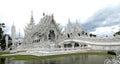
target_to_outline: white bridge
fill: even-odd
[[[73,37],[75,38],[71,38],[63,40],[61,38],[61,42],[59,42],[59,46],[60,45],[63,47],[69,47],[67,48],[71,47],[75,48],[76,47],[89,48],[93,50],[99,50],[108,51],[111,50],[116,52],[114,53],[119,53],[120,51],[120,39],[118,38],[114,38],[116,37],[110,38],[106,37],[102,38],[98,37],[100,38],[96,37],[98,38],[94,37],[90,38],[91,37],[75,37],[77,38]]]

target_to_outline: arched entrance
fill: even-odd
[[[50,30],[49,33],[48,37],[49,35],[48,39],[49,38],[50,41],[54,41],[55,39],[55,35],[54,30]]]
[[[79,45],[80,44],[76,43],[75,42],[74,47],[79,47]]]

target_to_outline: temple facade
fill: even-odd
[[[61,36],[61,32],[58,25],[55,21],[53,17],[53,15],[49,16],[47,15],[43,17],[39,23],[35,25],[34,20],[32,15],[31,18],[30,22],[26,27],[24,31],[25,31],[25,43],[32,43],[44,41],[51,41],[51,42],[56,40]]]
[[[54,20],[54,16],[52,15],[43,15],[43,19],[42,17],[40,21],[38,24],[35,24],[34,18],[33,16],[33,12],[31,15],[30,21],[25,27],[24,31],[25,35],[24,37],[23,44],[31,44],[40,43],[38,44],[42,45],[37,47],[42,47],[42,48],[46,47],[48,48],[54,45],[54,47],[61,47],[63,46],[59,45],[59,42],[62,40],[73,38],[77,37],[84,36],[88,37],[89,36],[88,33],[85,32],[79,24],[77,20],[76,19],[76,23],[73,25],[70,21],[70,19],[68,19],[68,23],[66,27],[64,29],[66,30],[63,30],[61,29],[59,24],[55,22],[57,21]],[[79,45],[78,43],[77,45]]]
[[[76,23],[71,23],[70,19],[68,19],[68,23],[64,29],[64,30],[59,27],[61,26],[57,23],[56,22],[54,18],[54,15],[47,15],[43,14],[43,16],[37,24],[35,24],[34,17],[33,18],[33,13],[31,13],[31,15],[30,22],[25,26],[24,31],[24,38],[21,38],[19,33],[19,37],[17,40],[15,37],[15,27],[13,23],[12,30],[11,29],[12,33],[13,34],[11,34],[13,42],[12,40],[13,47],[12,45],[12,49],[13,48],[12,52],[23,51],[29,52],[32,53],[34,52],[36,55],[36,51],[37,53],[41,53],[41,51],[45,51],[47,52],[52,50],[53,51],[62,51],[71,50],[72,53],[72,50],[78,50],[78,51],[83,49],[102,50],[119,50],[120,48],[120,39],[116,37],[96,37],[96,35],[91,34],[84,31],[84,30],[79,24],[77,20],[76,19]]]
[[[63,40],[70,39],[80,37],[90,37],[91,34],[88,33],[84,31],[82,27],[79,24],[77,20],[76,19],[76,23],[75,24],[71,23],[70,19],[68,19],[68,24],[66,25],[67,26],[61,29],[59,24],[57,23],[56,22],[54,18],[54,15],[47,15],[43,14],[43,18],[40,19],[39,23],[35,24],[34,18],[33,16],[33,12],[31,12],[31,16],[30,21],[28,24],[27,23],[24,29],[24,38],[21,38],[20,35],[20,30],[19,33],[19,37],[17,38],[16,39],[15,34],[16,32],[14,22],[13,25],[11,28],[11,34],[13,46],[11,47],[14,48],[14,49],[20,46],[22,47],[20,48],[27,48],[25,47],[30,48],[49,48],[53,47],[60,48],[64,48],[68,47],[69,48],[82,47],[87,46],[87,45],[83,43],[83,44],[78,43],[74,42],[69,42],[66,44],[67,43],[63,44],[60,44],[60,42],[65,41]]]

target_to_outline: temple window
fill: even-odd
[[[71,35],[67,34],[68,38],[70,38],[70,36]]]
[[[78,33],[78,36],[80,36],[80,33]]]

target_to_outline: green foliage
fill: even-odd
[[[0,55],[5,54],[9,54],[9,52],[0,52]]]
[[[27,55],[16,55],[14,56],[10,56],[12,59],[17,60],[26,60],[35,59],[39,58],[37,56]]]
[[[115,33],[114,36],[119,35],[120,35],[120,31],[119,31]]]

